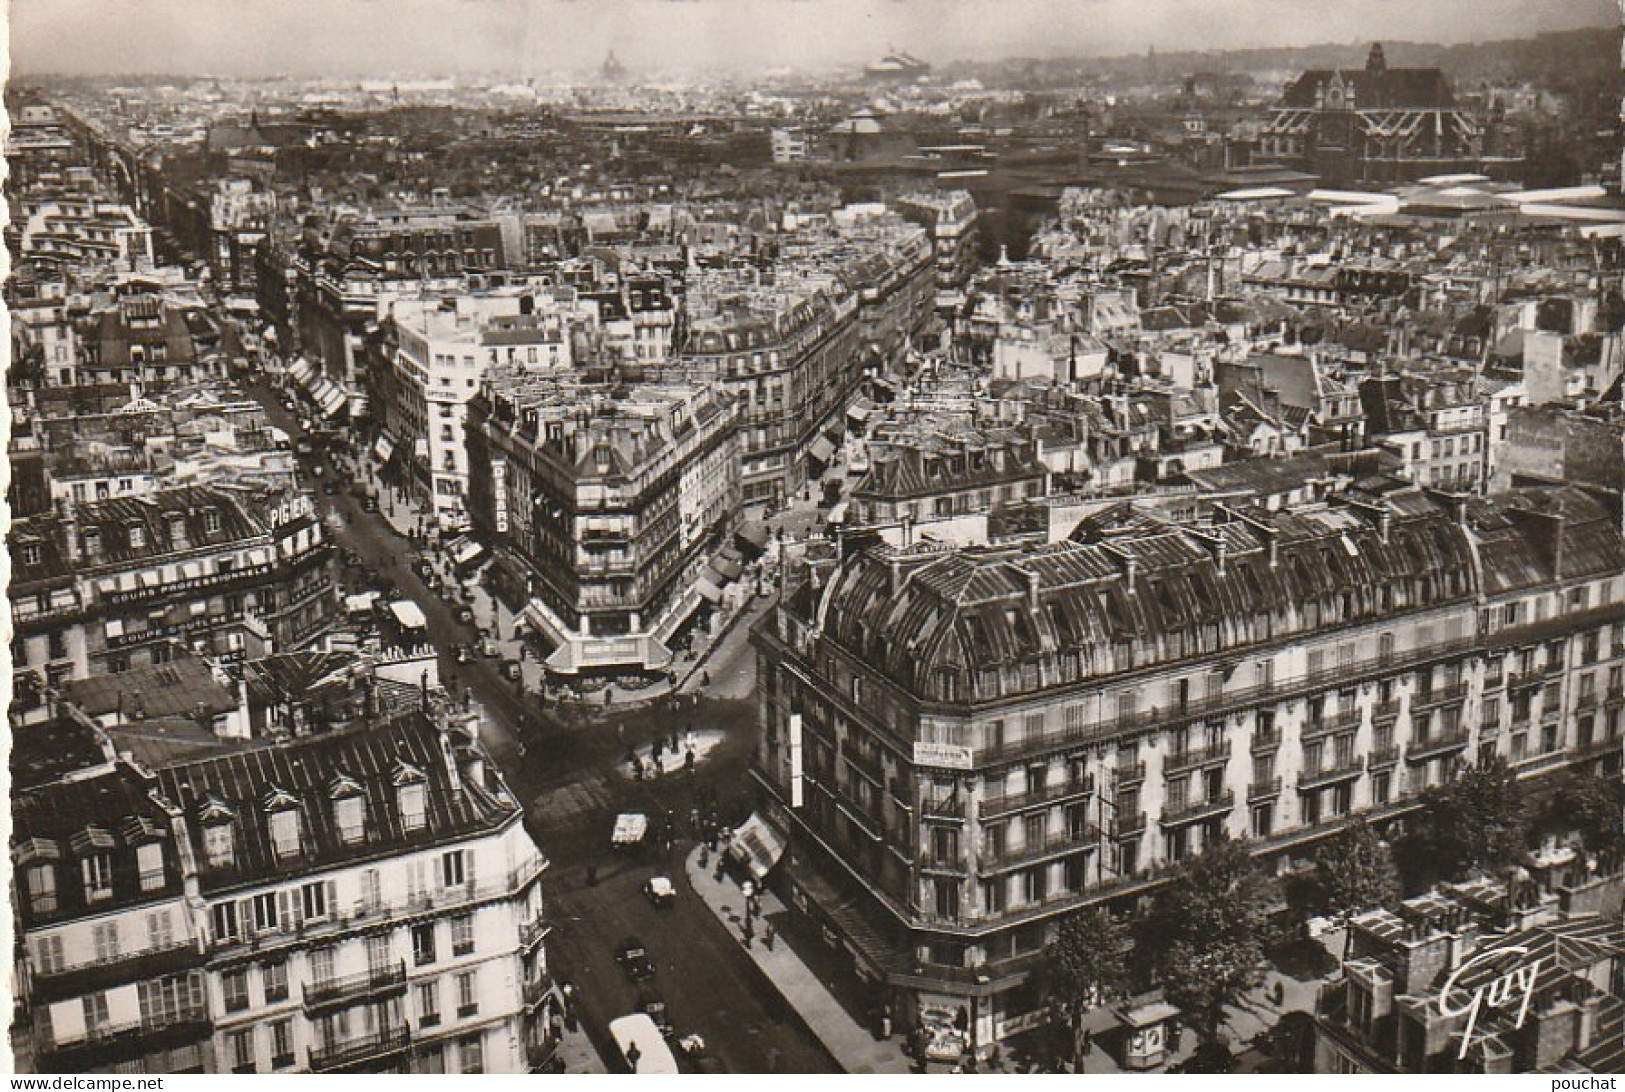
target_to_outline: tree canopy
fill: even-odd
[[[1401,893],[1398,872],[1390,846],[1366,823],[1356,821],[1323,843],[1316,853],[1316,877],[1319,899],[1324,908],[1333,913],[1358,911],[1394,901]]]
[[[1529,825],[1523,789],[1503,759],[1498,756],[1485,765],[1471,767],[1453,781],[1427,790],[1422,797],[1422,811],[1409,826],[1402,851],[1411,888],[1426,887],[1437,879],[1456,879],[1475,869],[1499,870],[1519,860],[1525,854]]]
[[[1243,844],[1226,838],[1209,845],[1201,855],[1191,858],[1155,898],[1150,910],[1140,922],[1139,942],[1153,950],[1155,976],[1167,999],[1184,1011],[1187,1021],[1206,1040],[1216,1039],[1226,1008],[1263,981],[1265,912],[1268,901],[1268,883]]]

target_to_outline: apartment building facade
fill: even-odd
[[[548,1062],[555,1047],[555,993],[548,969],[540,878],[547,862],[522,826],[522,811],[473,738],[444,712],[413,712],[394,721],[269,749],[251,747],[150,772],[129,765],[77,775],[19,800],[13,850],[26,872],[18,898],[27,923],[22,981],[35,1016],[18,1040],[29,1045],[29,1067],[48,1072],[527,1072]]]
[[[474,523],[528,574],[531,596],[522,616],[553,647],[547,667],[560,674],[615,668],[664,669],[672,656],[667,641],[717,590],[703,579],[709,558],[730,541],[740,510],[740,457],[736,407],[709,387],[673,383],[638,385],[617,390],[584,388],[573,381],[530,380],[511,374],[494,376],[470,408],[470,500]]]
[[[331,571],[332,552],[308,495],[290,490],[253,490],[211,485],[182,487],[80,504],[64,503],[59,510],[15,521],[7,538],[12,557],[13,665],[54,682],[167,661],[178,644],[210,657],[238,660],[300,645],[333,620],[338,595]]]
[[[468,523],[467,408],[491,368],[500,365],[546,373],[568,370],[572,365],[571,319],[558,312],[537,312],[533,295],[512,294],[454,295],[437,300],[397,299],[389,312],[390,375],[384,410],[384,433],[408,469],[407,479],[429,503],[439,527],[462,530]]]
[[[13,989],[30,1014],[13,1029],[12,1045],[18,1072],[71,1073],[102,1072],[187,1073],[211,1070],[213,1027],[206,995],[205,948],[186,895],[188,860],[177,818],[153,792],[148,779],[124,762],[98,762],[39,785],[19,785],[13,797],[12,857],[17,879],[14,898],[20,958]],[[68,725],[88,736],[88,724]]]
[[[1572,488],[1478,500],[1410,492],[1378,503],[1359,497],[1282,512],[1216,509],[1212,524],[1119,535],[1099,526],[1055,546],[993,549],[871,547],[845,562],[820,587],[802,586],[755,633],[764,742],[755,767],[771,818],[789,834],[791,895],[845,942],[863,976],[887,984],[903,1019],[963,1010],[972,1045],[983,1050],[1037,1020],[1041,1002],[1025,981],[1056,919],[1085,905],[1122,903],[1155,888],[1172,866],[1220,835],[1248,839],[1266,861],[1287,863],[1351,816],[1398,817],[1464,764],[1500,754],[1524,777],[1578,765],[1620,770],[1625,677],[1625,543],[1603,507]]]

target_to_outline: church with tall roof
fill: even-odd
[[[1316,174],[1327,185],[1387,184],[1461,172],[1478,172],[1483,166],[1485,124],[1475,111],[1458,102],[1447,77],[1439,68],[1389,68],[1380,42],[1372,46],[1363,69],[1314,69],[1305,71],[1287,87],[1261,135],[1258,154],[1262,161],[1278,163]]]

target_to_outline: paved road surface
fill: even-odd
[[[687,819],[701,789],[716,795],[724,821],[738,823],[749,811],[746,769],[756,736],[754,703],[747,700],[708,700],[677,714],[645,709],[592,720],[554,715],[523,696],[502,676],[500,662],[482,659],[459,666],[450,649],[476,637],[405,563],[410,544],[393,530],[381,513],[366,513],[342,484],[337,496],[317,495],[321,508],[344,517],[333,537],[340,548],[352,549],[425,612],[430,636],[440,652],[442,679],[468,688],[489,713],[487,746],[526,808],[528,827],[553,864],[543,884],[556,925],[548,946],[556,976],[576,983],[584,1025],[603,1050],[606,1022],[634,1009],[638,995],[613,961],[614,946],[630,932],[645,940],[659,965],[659,985],[680,1030],[700,1032],[724,1067],[733,1072],[839,1072],[832,1058],[710,913],[691,894],[676,855],[670,871],[682,894],[674,908],[657,914],[638,893],[655,863],[634,866],[608,849],[614,814],[631,809],[676,816],[679,836],[690,834]],[[633,781],[616,769],[627,746],[692,725],[724,729],[728,735],[692,776],[674,773],[655,783]],[[716,682],[731,694],[747,693],[752,661],[742,622],[718,657]],[[262,384],[251,390],[274,424],[296,439],[303,431],[272,389]],[[518,753],[516,725],[525,720],[525,755]],[[589,866],[600,874],[596,885],[585,882]]]

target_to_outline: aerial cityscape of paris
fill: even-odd
[[[1193,1074],[1539,1074],[1581,1089],[1625,1062],[1625,0],[11,0],[5,97],[6,532],[12,962],[11,1073],[133,1078],[132,1091],[180,1074],[1069,1074],[1158,1080]]]

